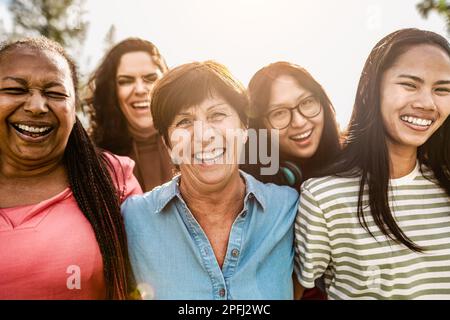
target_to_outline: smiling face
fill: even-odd
[[[410,48],[398,57],[393,66],[386,71],[382,77],[380,89],[381,95],[381,112],[385,129],[387,134],[388,147],[392,150],[392,148],[406,148],[412,151],[416,151],[418,147],[425,143],[436,130],[444,123],[450,112],[450,58],[445,51],[436,46],[430,45],[417,45]]]
[[[117,95],[120,107],[125,117],[132,132],[147,132],[150,134],[154,132],[153,123],[150,110],[150,92],[156,80],[162,76],[161,71],[147,52],[140,51],[136,52],[130,52],[125,54],[121,57],[116,76],[116,81]]]
[[[36,163],[45,163],[62,158],[70,133],[75,122],[75,93],[70,68],[66,60],[58,54],[51,51],[45,51],[20,47],[7,52],[0,57],[0,154],[3,161],[7,158],[19,163],[36,165]]]
[[[238,174],[238,163],[240,151],[245,142],[246,136],[246,131],[236,111],[223,99],[219,97],[211,97],[206,99],[199,105],[184,109],[176,115],[168,131],[170,140],[172,157],[176,156],[181,160],[180,169],[183,179],[188,179],[191,185],[201,185],[203,189],[208,186],[212,189],[216,189],[227,184],[234,175]]]
[[[304,118],[296,109],[292,111],[292,119],[290,124],[286,128],[279,130],[279,138],[280,152],[286,155],[302,159],[307,159],[312,157],[318,149],[324,126],[324,114],[323,110],[311,118]],[[313,103],[319,103],[312,93],[298,85],[298,82],[292,76],[286,75],[282,75],[274,80],[271,89],[268,112],[273,115],[277,115],[276,110],[283,108],[292,108],[299,105],[303,108],[308,108]],[[267,118],[264,122],[266,128],[274,128]]]

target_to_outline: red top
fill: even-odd
[[[0,299],[104,299],[106,294],[101,253],[92,227],[79,208],[70,187],[59,194],[38,204],[0,209]],[[119,190],[125,190],[124,199],[130,195],[143,193],[133,173],[134,161],[126,157],[114,157],[108,156],[120,178],[122,169],[126,178],[117,182]]]

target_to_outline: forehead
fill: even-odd
[[[450,58],[447,52],[435,45],[425,44],[416,45],[409,48],[397,58],[393,65],[389,70],[393,72],[401,72],[424,77],[429,76],[434,76],[436,77],[450,79]]]
[[[157,66],[148,52],[142,51],[137,51],[135,52],[130,52],[123,55],[120,59],[117,72],[119,74],[145,74],[154,73],[159,70],[158,66]]]
[[[291,103],[295,102],[301,96],[310,93],[307,89],[299,85],[297,80],[293,77],[289,75],[281,75],[275,79],[272,83],[270,95],[270,105],[278,104]]]
[[[197,105],[185,107],[178,113],[185,113],[196,114],[207,113],[209,110],[216,109],[212,107],[231,109],[230,110],[234,111],[234,108],[230,105],[229,105],[227,101],[216,94],[212,94],[211,96],[207,96],[202,102]]]
[[[58,81],[73,86],[71,71],[68,63],[64,57],[54,51],[25,48],[16,48],[7,52],[0,57],[0,80],[5,77],[15,77],[24,79],[30,82],[37,82]]]

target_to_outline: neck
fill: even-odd
[[[206,186],[189,179],[181,179],[180,186],[180,191],[189,208],[194,216],[200,224],[209,224],[224,223],[224,219],[233,221],[242,209],[243,205],[243,200],[245,196],[245,183],[240,176],[238,171],[237,171],[224,186],[219,186],[216,188],[211,188],[211,186]]]
[[[137,129],[133,127],[129,126],[128,125],[128,129],[132,138],[137,141],[144,141],[149,139],[153,136],[155,136],[157,132],[156,131],[153,127],[145,129]]]
[[[14,159],[6,158],[0,159],[0,177],[7,179],[30,179],[34,178],[39,179],[50,176],[56,173],[60,173],[61,171],[65,171],[64,165],[61,157],[57,158],[46,161],[18,161]]]
[[[407,175],[412,172],[416,165],[417,159],[417,148],[407,147],[396,145],[395,146],[391,143],[388,143],[389,156],[390,160],[390,178],[393,179],[400,178]]]

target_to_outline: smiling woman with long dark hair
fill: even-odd
[[[136,163],[134,173],[144,190],[148,191],[172,178],[173,168],[171,160],[159,134],[154,129],[152,117],[150,111],[150,93],[155,81],[161,77],[167,70],[166,62],[155,45],[149,41],[138,38],[128,38],[117,44],[108,51],[99,66],[94,72],[89,81],[89,86],[91,93],[85,103],[90,106],[92,117],[92,137],[97,146],[117,154],[131,157]]]
[[[328,296],[333,299],[365,298],[378,299],[450,298],[450,123],[450,48],[447,40],[436,33],[414,29],[403,29],[386,36],[373,49],[366,63],[360,80],[349,128],[341,158],[337,160],[330,176],[309,180],[303,184],[299,213],[296,224],[298,279],[304,287],[313,287],[315,279],[324,275]]]

